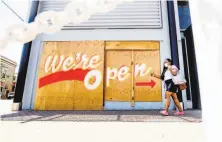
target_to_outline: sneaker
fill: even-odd
[[[161,114],[167,116],[168,116],[168,111],[167,113],[164,109],[164,111],[160,111]]]
[[[184,113],[184,111],[180,112],[181,111],[177,111],[177,112],[173,114],[175,115],[183,115]]]

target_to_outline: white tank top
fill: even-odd
[[[164,75],[164,81],[171,79],[172,79],[172,75],[170,71],[168,70],[167,70]]]

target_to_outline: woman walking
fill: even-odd
[[[171,72],[172,66],[172,60],[168,59],[166,59],[164,63],[163,71],[162,72],[161,76],[157,75],[153,73],[151,73],[151,76],[153,76],[162,80],[165,82],[166,86],[165,98],[166,98],[165,110],[160,112],[162,114],[167,116],[168,115],[168,111],[170,104],[171,100],[170,97],[172,97],[175,104],[179,111],[174,114],[179,115],[183,115],[184,113],[180,105],[180,103],[177,97],[177,94],[176,93],[178,89],[178,85],[175,85],[173,81],[173,76]]]

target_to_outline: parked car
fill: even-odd
[[[8,94],[7,92],[6,98],[9,99],[14,98],[14,92],[9,92]]]

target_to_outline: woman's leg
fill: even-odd
[[[176,106],[181,113],[183,111],[180,105],[180,103],[177,97],[177,95],[178,94],[174,93],[173,92],[172,97]]]
[[[167,90],[165,95],[166,101],[165,106],[165,110],[167,113],[170,105],[171,100],[170,97],[172,94],[172,92],[169,92]]]

